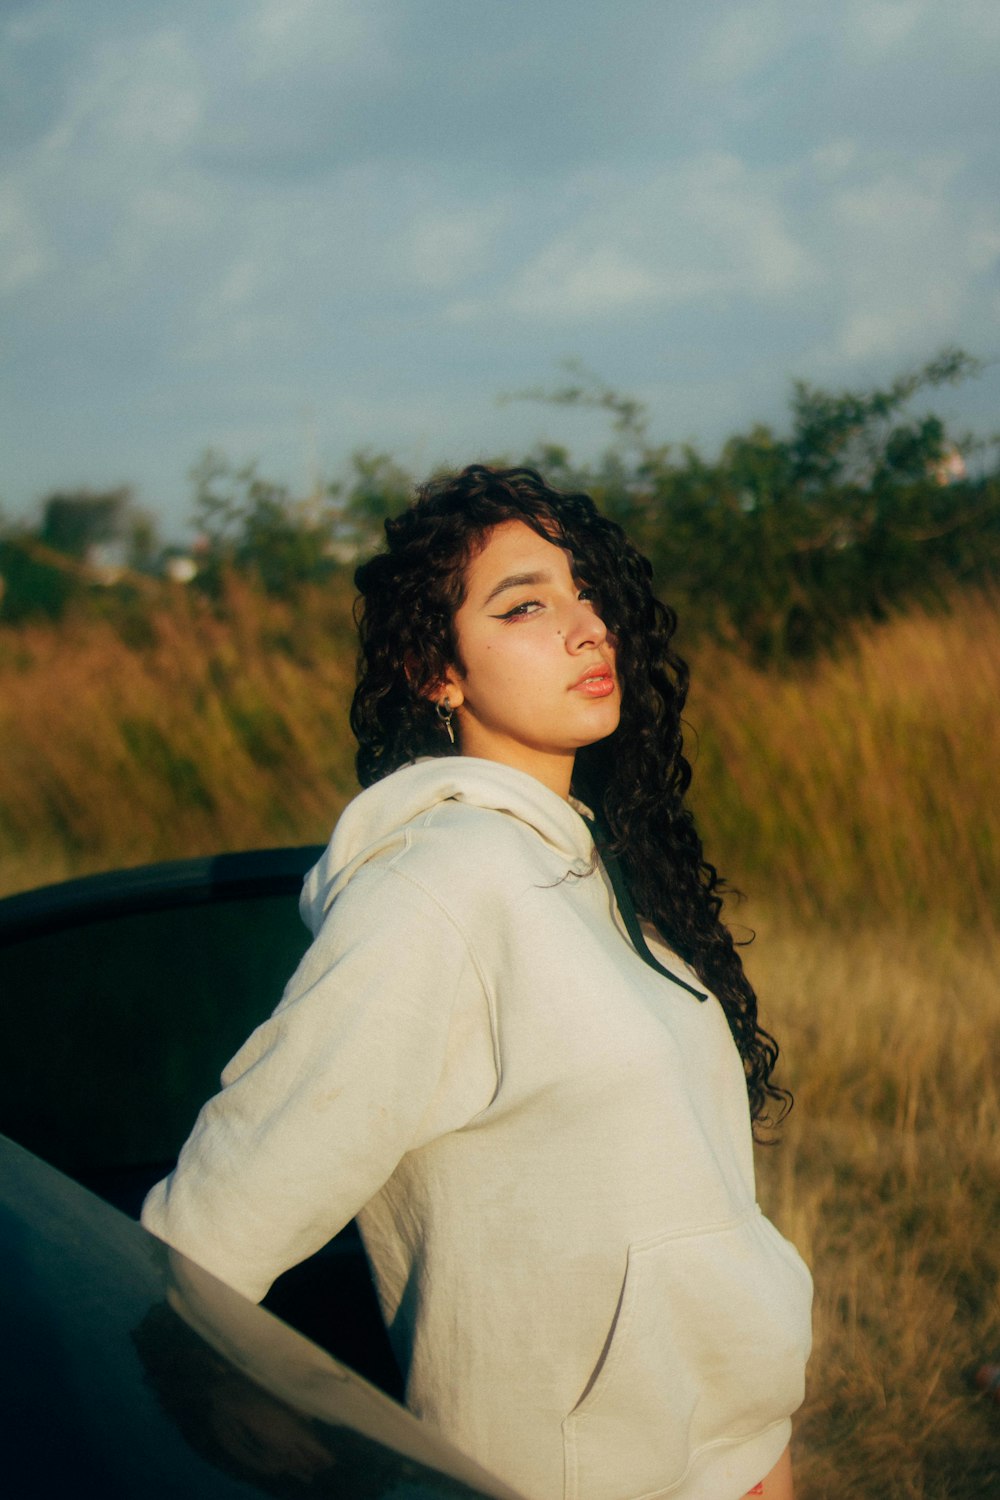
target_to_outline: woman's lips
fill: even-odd
[[[601,698],[611,695],[615,690],[615,682],[613,674],[607,666],[600,666],[588,670],[570,689],[592,698]]]

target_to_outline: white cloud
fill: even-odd
[[[733,155],[706,155],[622,185],[608,176],[595,176],[572,185],[560,216],[571,225],[523,263],[510,281],[507,303],[516,313],[555,320],[600,319],[637,307],[667,307],[709,299],[740,297],[766,300],[787,295],[807,285],[814,273],[809,256],[793,234],[783,198],[786,181],[782,174],[751,169]]]
[[[857,159],[858,153],[858,144],[854,141],[845,137],[828,142],[812,151],[811,161],[817,172],[824,178],[835,178],[844,175]]]
[[[1000,223],[995,212],[991,223],[988,214],[985,210],[980,213],[973,215],[966,238],[968,267],[974,272],[981,273],[993,271],[1000,265]]]
[[[960,159],[935,156],[885,170],[881,163],[874,164],[879,175],[871,174],[872,163],[866,163],[870,175],[856,186],[840,188],[830,199],[831,217],[848,229],[896,241],[911,239],[915,241],[930,228],[947,222],[953,216],[950,189],[961,168]]]
[[[526,267],[515,282],[510,295],[510,306],[515,312],[532,317],[563,319],[586,319],[614,314],[623,308],[660,299],[664,292],[663,282],[657,274],[634,259],[620,246],[601,244],[588,247],[573,243],[572,237],[561,237]]]
[[[311,71],[319,61],[332,82],[341,74],[349,74],[385,61],[387,36],[384,17],[379,8],[352,0],[260,0],[238,18],[236,58],[246,77],[253,82],[278,73]]]
[[[854,50],[864,57],[872,53],[884,53],[896,48],[916,30],[928,11],[928,0],[852,0],[848,10],[848,33]],[[949,0],[949,8],[960,8],[961,0]]]
[[[246,257],[241,257],[225,271],[218,289],[218,301],[227,306],[244,306],[259,296],[266,283],[266,277],[260,264]]]
[[[78,293],[85,302],[133,283],[172,239],[190,239],[204,219],[200,185],[184,176],[183,164],[202,115],[202,89],[198,69],[178,32],[161,30],[132,45],[94,43],[50,119],[11,155],[10,179],[19,225],[19,250],[14,262],[19,280],[51,274],[57,257],[44,247],[59,245],[59,296],[69,303]]]
[[[154,32],[139,41],[109,43],[97,47],[82,70],[60,114],[41,146],[51,156],[74,156],[78,167],[83,159],[97,159],[110,172],[121,172],[129,163],[166,153],[175,155],[192,139],[203,114],[204,82],[180,31],[168,29]]]
[[[409,272],[417,285],[432,289],[448,289],[482,270],[488,262],[491,247],[508,216],[508,209],[498,201],[491,201],[482,206],[442,206],[416,212],[404,229],[399,242],[400,259],[408,265]]]
[[[709,22],[695,66],[697,77],[707,85],[730,85],[753,76],[768,64],[777,53],[785,49],[795,28],[794,21],[778,0],[740,0],[737,4],[727,5],[718,19]]]
[[[1000,42],[1000,9],[994,0],[952,0],[946,11],[948,25],[964,29],[983,61],[989,66],[989,47]]]
[[[928,348],[928,343],[943,337],[954,324],[955,300],[942,288],[934,288],[933,292],[918,303],[899,303],[891,308],[869,306],[848,314],[837,342],[837,353],[846,360],[872,360],[918,348]]]
[[[58,0],[47,0],[46,4],[37,2],[28,9],[23,9],[4,18],[2,24],[5,37],[13,43],[32,43],[59,33],[64,18]]]
[[[273,57],[274,52],[291,48],[295,53],[300,50],[305,34],[312,34],[318,15],[322,10],[336,11],[342,16],[351,12],[352,7],[329,0],[262,0],[250,10],[247,22],[247,31],[256,38],[262,50]],[[353,19],[360,20],[355,11]]]
[[[832,338],[822,351],[825,361],[911,358],[943,343],[961,342],[981,335],[981,299],[986,293],[985,282],[1000,253],[1000,207],[968,201],[964,195],[961,159],[936,156],[916,161],[896,161],[890,171],[884,159],[857,162],[854,181],[837,189],[824,204],[817,229],[825,228],[833,254],[828,261],[827,277],[840,308]]]
[[[281,223],[269,222],[267,215],[239,214],[236,234],[230,241],[230,258],[221,262],[208,285],[201,288],[189,306],[177,341],[180,358],[198,364],[222,363],[255,354],[263,360],[291,347],[301,327],[302,309],[286,292],[289,282],[293,285],[301,266],[295,262],[294,247]]]
[[[808,254],[792,230],[792,215],[784,199],[789,179],[784,173],[748,168],[737,157],[718,155],[695,164],[685,187],[687,201],[679,204],[681,214],[690,221],[694,232],[689,249],[696,253],[708,251],[717,269],[719,289],[741,292],[750,296],[781,296],[799,288],[811,278],[812,270]]]
[[[0,294],[7,295],[20,291],[49,272],[57,263],[56,255],[19,184],[10,178],[0,182]]]
[[[837,22],[835,8],[829,8],[828,16],[832,23],[831,37],[843,40],[848,65],[876,69],[884,62],[905,57],[911,63],[921,58],[932,67],[939,62],[946,76],[957,65],[967,77],[979,72],[996,73],[996,48],[1000,40],[1000,9],[995,0],[948,0],[947,5],[928,0],[849,0]]]

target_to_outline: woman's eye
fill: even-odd
[[[507,620],[526,617],[542,607],[540,601],[534,600],[529,600],[516,605],[509,610],[495,617],[502,620]]]
[[[594,602],[597,598],[597,590],[591,586],[581,585],[578,592],[578,596],[581,601],[590,602]]]

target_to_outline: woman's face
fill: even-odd
[[[437,699],[447,699],[456,713],[462,754],[492,759],[530,773],[564,797],[568,795],[576,750],[611,734],[618,725],[621,697],[615,666],[615,647],[593,603],[590,581],[575,577],[569,553],[517,520],[497,525],[466,570],[466,598],[454,618],[462,669],[451,667]]]

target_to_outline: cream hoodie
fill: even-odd
[[[151,1191],[142,1211],[145,1226],[254,1300],[281,1271],[310,1255],[357,1214],[412,1409],[530,1500],[736,1500],[770,1469],[787,1443],[809,1349],[811,1282],[804,1263],[755,1206],[750,1122],[741,1062],[717,1000],[700,1001],[657,973],[631,947],[581,813],[528,775],[489,761],[449,757],[408,766],[362,793],[344,811],[329,847],[305,882],[301,908],[316,937],[275,1011],[224,1070],[222,1091],[204,1107],[173,1174]],[[699,980],[652,935],[655,956],[689,982]]]

